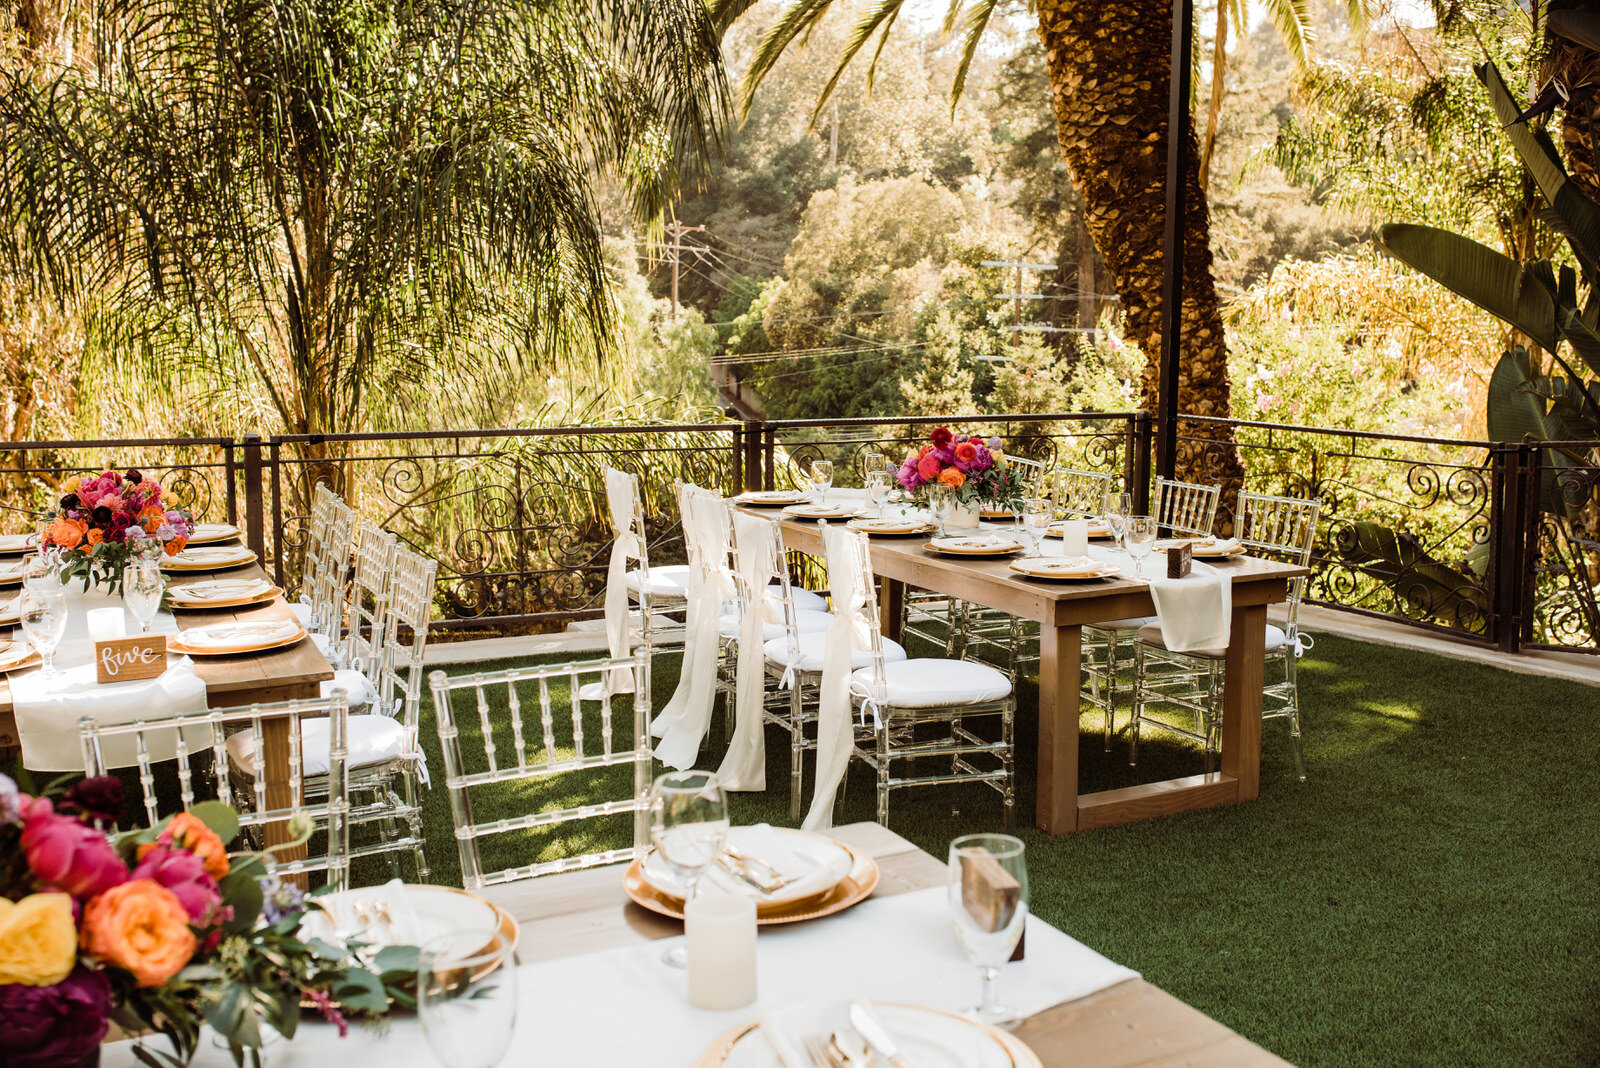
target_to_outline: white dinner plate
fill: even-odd
[[[1108,538],[1113,537],[1114,533],[1109,523],[1103,520],[1091,518],[1087,520],[1087,536],[1091,538]],[[1065,521],[1055,521],[1047,528],[1046,536],[1059,538],[1063,536]]]
[[[1206,538],[1204,539],[1163,539],[1155,544],[1156,551],[1165,551],[1184,542],[1189,542],[1192,548],[1192,556],[1200,558],[1223,558],[1244,555],[1246,550],[1236,539],[1226,539]]]
[[[218,523],[197,523],[188,540],[188,545],[202,545],[239,538],[241,534],[240,530],[232,524]]]
[[[440,936],[462,933],[471,950],[485,943],[491,933],[502,927],[501,914],[485,900],[458,888],[428,885],[406,885],[403,891],[416,925],[414,931],[405,929],[410,924],[402,912],[398,930],[365,908],[378,901],[390,902],[393,887],[379,885],[321,895],[313,900],[321,907],[307,910],[300,927],[301,937],[333,940],[341,933],[380,948],[388,944],[423,944]],[[358,901],[366,912],[366,923],[355,907]]]
[[[0,601],[0,625],[15,625],[20,623],[20,595],[15,595]]]
[[[928,548],[947,554],[984,556],[1005,555],[1025,548],[1021,542],[1008,536],[989,534],[937,537],[928,540]]]
[[[189,628],[169,638],[169,648],[192,655],[226,655],[267,650],[295,643],[308,634],[296,618],[240,622],[230,621]]]
[[[864,531],[871,535],[911,535],[932,532],[934,525],[923,520],[895,517],[883,517],[881,518],[859,518],[850,520],[846,525],[851,529]]]
[[[957,1014],[933,1008],[875,1002],[872,1007],[898,1043],[905,1061],[920,1068],[1040,1068],[1041,1062],[1021,1042],[997,1030]],[[727,1068],[783,1068],[776,1052],[758,1024],[752,1025],[719,1051],[714,1045],[710,1058],[699,1063]],[[802,1043],[806,1035],[830,1035],[834,1029],[848,1029],[848,1005],[841,1003],[790,1007],[774,1015],[794,1043]],[[874,1064],[886,1064],[883,1057],[876,1057]]]
[[[263,596],[277,588],[272,583],[264,579],[212,579],[171,587],[167,593],[174,605],[182,607],[204,607],[208,605],[252,599]]]
[[[764,905],[780,905],[822,893],[836,884],[850,872],[852,859],[848,851],[836,841],[825,836],[792,829],[759,825],[730,828],[727,842],[744,854],[761,859],[771,858],[772,863],[787,873],[802,873],[795,881],[772,893],[765,893],[720,866],[715,867],[704,876],[701,885],[714,884],[719,890],[748,896]],[[641,876],[658,890],[682,898],[688,888],[653,848],[646,856],[641,866]],[[775,850],[782,850],[781,859],[773,854]]]
[[[1122,570],[1119,566],[1087,557],[1072,558],[1056,557],[1039,557],[1012,561],[1009,566],[1011,570],[1030,577],[1063,581],[1077,581],[1096,580],[1115,576]]]
[[[213,547],[186,548],[174,556],[164,558],[162,563],[163,569],[175,571],[196,570],[214,570],[249,564],[256,561],[256,556],[252,551],[241,546]]]
[[[12,641],[0,640],[0,671],[6,671],[37,657],[37,653],[28,641]]]
[[[863,515],[863,509],[858,506],[834,504],[813,504],[793,505],[784,509],[785,515],[801,518],[813,518],[836,519],[859,517]]]
[[[15,535],[0,535],[0,555],[22,555],[32,551],[37,542],[37,534],[17,534]]]
[[[0,561],[0,586],[18,584],[22,582],[26,571],[26,558]]]
[[[803,503],[810,500],[810,494],[805,491],[753,491],[742,494],[734,498],[736,503],[760,507],[774,507]]]

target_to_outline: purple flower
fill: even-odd
[[[990,469],[993,465],[993,456],[987,447],[981,444],[974,445],[975,454],[970,466],[973,472],[981,472]]]
[[[61,1065],[77,1065],[96,1050],[108,1030],[108,1020],[112,1007],[111,985],[104,973],[79,965],[61,983],[45,987],[12,984],[0,985],[0,1049],[9,1068],[54,1068]]]
[[[173,525],[169,523],[164,523],[156,529],[156,537],[163,542],[170,542],[173,538],[177,536],[177,532]]]
[[[262,917],[269,924],[273,924],[300,911],[303,907],[304,893],[300,888],[291,883],[285,883],[274,876],[262,877],[259,882],[263,895]]]
[[[119,779],[111,776],[99,776],[82,779],[71,787],[63,796],[57,810],[60,814],[80,816],[105,823],[115,824],[121,816],[123,805],[123,785]]]
[[[1002,439],[998,436],[993,436],[988,441],[987,445],[990,450],[1000,450],[1002,447]]]
[[[130,540],[137,541],[144,540],[147,536],[146,532],[142,526],[136,524],[129,527],[126,532],[126,537]]]
[[[19,821],[21,817],[21,807],[20,792],[14,780],[0,772],[0,823],[9,823]]]

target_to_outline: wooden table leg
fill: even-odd
[[[1040,829],[1052,834],[1070,833],[1077,829],[1078,807],[1078,764],[1081,649],[1081,627],[1041,625],[1041,647],[1036,824]]]
[[[879,598],[879,616],[880,628],[884,636],[896,642],[901,640],[901,628],[906,587],[904,583],[896,580],[884,579],[880,583]]]
[[[1260,759],[1264,673],[1264,642],[1266,622],[1266,605],[1233,607],[1229,645],[1226,651],[1221,749],[1221,772],[1237,779],[1237,801],[1255,800],[1259,792]]]

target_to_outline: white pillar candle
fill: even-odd
[[[98,642],[123,638],[125,634],[125,623],[122,606],[89,609],[86,614],[88,636],[92,642]]]
[[[1069,559],[1086,556],[1088,545],[1088,519],[1069,519],[1062,522],[1062,555]]]
[[[689,1001],[695,1007],[717,1011],[736,1009],[752,1003],[756,997],[756,957],[757,927],[755,902],[752,898],[702,891],[685,906],[685,923]]]

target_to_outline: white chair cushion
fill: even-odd
[[[833,614],[826,612],[796,610],[796,628],[802,634],[814,633],[827,630],[834,618]],[[722,638],[729,639],[737,639],[741,632],[741,615],[729,614],[719,617],[719,631]],[[776,623],[764,620],[762,625],[763,631],[763,641],[770,641],[785,636],[785,629],[782,623]]]
[[[1005,674],[987,665],[962,660],[931,658],[916,658],[885,664],[886,696],[890,706],[903,708],[948,707],[999,701],[1012,693],[1012,683]],[[873,685],[871,667],[854,672],[852,679],[852,690],[859,692]]]
[[[1274,625],[1268,623],[1265,628],[1265,651],[1269,653],[1282,648],[1287,642],[1285,631]],[[1139,640],[1151,646],[1166,649],[1158,622],[1142,627],[1138,633]],[[1226,648],[1211,648],[1213,649],[1187,650],[1176,655],[1213,659],[1225,658]]]
[[[371,714],[350,716],[348,720],[348,768],[353,768],[384,763],[406,754],[406,735],[404,726],[398,721],[387,716]],[[329,769],[329,728],[327,718],[301,720],[302,765],[305,775],[326,775]],[[255,757],[255,735],[247,731],[230,736],[226,744],[232,762],[248,775],[253,768]]]
[[[335,651],[332,646],[331,640],[328,635],[320,633],[314,632],[309,635],[314,645],[321,654],[326,658],[332,659]]]
[[[340,669],[335,671],[333,680],[321,683],[321,695],[325,699],[331,695],[333,689],[340,688],[345,689],[348,708],[352,711],[366,707],[371,704],[376,695],[376,690],[370,681],[361,672],[350,669]]]
[[[814,592],[797,587],[791,587],[791,596],[794,606],[797,610],[818,611],[828,611],[828,601],[822,596]],[[776,582],[767,588],[776,597],[781,597],[781,587]]]
[[[798,638],[795,659],[791,666],[788,638],[783,636],[766,642],[764,652],[767,661],[780,667],[792,666],[803,672],[820,673],[823,669],[827,636],[824,632],[802,633]],[[907,657],[904,647],[895,642],[885,638],[881,640],[885,662],[904,661]],[[870,650],[851,649],[851,668],[856,669],[870,666],[872,661]]]
[[[1097,622],[1089,625],[1090,627],[1103,630],[1122,631],[1137,631],[1144,627],[1158,622],[1158,617],[1152,616],[1134,617],[1116,620]]]
[[[306,602],[296,602],[288,605],[301,626],[309,629],[312,624],[312,609],[310,604]]]
[[[648,591],[651,595],[681,599],[687,596],[690,567],[686,565],[660,565],[649,568],[649,586]],[[624,577],[624,583],[629,590],[637,594],[642,590],[641,574],[638,568],[627,572]]]

